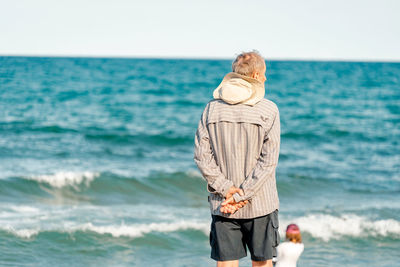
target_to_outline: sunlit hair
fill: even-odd
[[[259,52],[254,50],[250,52],[244,52],[237,56],[233,63],[232,64],[232,71],[239,74],[252,77],[251,76],[256,72],[257,72],[261,73],[264,69],[265,60],[264,59],[259,53]]]
[[[294,224],[290,224],[287,226],[286,233],[286,240],[288,240],[294,243],[301,243],[302,241],[301,233],[299,228],[298,225]]]
[[[302,243],[302,240],[301,233],[286,233],[286,239],[291,242],[296,243]]]

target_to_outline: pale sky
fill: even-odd
[[[400,0],[255,0],[191,0],[144,0],[140,1],[128,0],[0,0],[0,55],[85,56],[215,58],[232,58],[240,52],[256,49],[267,59],[353,60],[380,61],[400,61]]]

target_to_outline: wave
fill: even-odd
[[[294,132],[285,132],[281,134],[281,138],[284,139],[303,139],[310,140],[318,139],[322,138],[318,135],[310,131],[311,132],[296,132],[292,131]]]
[[[0,199],[3,201],[9,201],[14,202],[22,198],[26,199],[29,196],[38,197],[47,197],[51,194],[57,194],[57,197],[66,197],[64,198],[72,197],[76,199],[76,193],[82,192],[88,190],[93,182],[95,180],[102,176],[100,172],[83,171],[79,172],[65,171],[60,171],[52,174],[17,176],[0,179]]]
[[[61,171],[50,174],[19,176],[0,179],[0,199],[12,198],[12,202],[21,195],[26,197],[27,195],[48,197],[50,193],[58,198],[71,199],[75,201],[99,201],[104,204],[124,202],[143,201],[155,203],[154,197],[160,200],[167,199],[173,203],[177,203],[184,199],[198,203],[203,202],[206,194],[206,182],[202,177],[199,171],[193,169],[185,172],[154,172],[144,177],[133,177],[118,171],[112,172],[80,171],[81,172]],[[342,179],[315,178],[308,176],[300,176],[286,173],[286,177],[281,177],[277,179],[278,192],[280,197],[289,197],[301,191],[306,192],[327,188],[353,192],[357,189],[361,193],[380,193],[396,193],[397,187],[391,186],[393,182],[380,182],[380,186],[374,186],[365,182],[351,181]],[[387,184],[387,188],[383,187]]]
[[[123,236],[135,238],[144,236],[146,234],[154,232],[160,232],[165,233],[178,231],[193,230],[202,231],[206,236],[209,232],[209,223],[194,222],[181,220],[177,222],[169,223],[160,223],[140,224],[126,225],[122,224],[118,226],[95,226],[91,223],[84,224],[74,229],[74,231],[91,231],[100,234],[110,234],[114,237],[121,237]]]
[[[23,214],[39,212],[41,210],[37,208],[32,206],[23,205],[19,205],[15,206],[16,205],[10,205],[12,206],[8,206],[8,208],[15,212],[20,213],[25,213]]]
[[[294,130],[281,133],[281,139],[296,140],[306,140],[306,142],[315,141],[323,141],[328,139],[332,142],[332,138],[345,138],[346,140],[367,141],[384,141],[388,140],[388,137],[380,136],[376,133],[355,131],[355,130],[335,128],[329,128],[319,131],[312,129],[306,129],[302,131],[298,131]]]
[[[25,239],[29,239],[39,234],[40,230],[36,229],[16,229],[10,226],[2,226],[0,229],[12,234],[17,237]]]
[[[319,239],[325,242],[347,238],[365,239],[372,238],[385,238],[396,239],[400,237],[400,222],[394,219],[370,220],[365,217],[352,214],[345,214],[338,216],[323,214],[313,214],[291,219],[280,219],[280,234],[283,239],[285,235],[284,230],[289,223],[294,223],[298,224],[303,234]],[[128,224],[122,223],[118,225],[114,224],[108,225],[97,225],[90,222],[78,225],[66,227],[67,226],[43,229],[35,228],[15,228],[11,226],[0,226],[0,229],[20,238],[31,238],[46,232],[75,234],[80,232],[88,234],[110,235],[115,238],[123,237],[136,238],[143,237],[148,234],[157,233],[164,233],[186,231],[199,231],[208,236],[210,229],[210,221],[202,221],[178,220],[173,222],[166,222],[134,224]]]
[[[68,228],[38,229],[16,229],[11,226],[1,226],[0,229],[20,238],[27,239],[32,238],[42,233],[48,232],[65,233],[73,234],[81,232],[90,233],[95,233],[101,235],[110,235],[116,238],[123,237],[136,238],[145,236],[146,234],[155,233],[165,233],[191,230],[200,231],[207,236],[210,230],[209,223],[203,222],[190,221],[180,220],[182,221],[144,224],[134,224],[126,225],[122,223],[119,225],[95,225],[90,222]]]
[[[202,179],[200,175],[193,171],[168,173],[162,172],[153,173],[144,177],[135,177],[119,175],[111,172],[95,172],[91,171],[77,172],[61,171],[53,174],[47,174],[43,175],[10,177],[5,179],[0,179],[0,200],[14,202],[17,198],[29,196],[47,198],[57,198],[58,200],[76,203],[80,202],[85,203],[89,202],[104,205],[109,205],[125,203],[132,203],[143,202],[155,204],[160,201],[168,201],[172,205],[179,205],[183,201],[197,205],[204,202],[206,191],[206,182]]]
[[[301,175],[293,173],[287,173],[286,175],[277,177],[278,192],[280,194],[290,195],[299,191],[300,188],[304,189],[304,192],[310,192],[311,189],[321,189],[325,190],[327,188],[342,190],[352,193],[372,194],[383,193],[389,193],[391,194],[400,192],[400,184],[394,179],[385,179],[375,180],[342,178],[329,178],[321,176],[305,175]]]
[[[85,138],[88,139],[98,141],[103,141],[121,144],[141,144],[162,145],[166,146],[179,145],[190,145],[194,142],[193,136],[176,136],[169,134],[163,134],[163,133],[151,135],[145,134],[112,133],[104,134],[104,131],[98,134],[94,133],[88,133],[84,134]]]
[[[112,187],[113,184],[121,183],[127,186],[132,185],[142,185],[140,187],[147,185],[153,187],[158,184],[161,185],[168,185],[180,187],[185,186],[180,182],[184,181],[189,182],[195,182],[202,181],[201,175],[198,171],[190,170],[186,172],[176,172],[172,173],[160,172],[155,172],[145,177],[132,177],[121,175],[111,172],[103,172],[85,171],[79,172],[65,171],[61,171],[51,174],[36,175],[12,177],[5,179],[0,179],[0,183],[9,183],[9,185],[15,182],[19,182],[23,185],[26,180],[38,184],[46,184],[51,187],[60,189],[65,188],[79,189],[85,187],[89,188],[93,185],[103,185],[107,188],[107,184]]]
[[[298,224],[302,232],[306,232],[312,236],[312,237],[322,239],[323,241],[327,241],[336,239],[340,239],[344,237],[364,238],[373,237],[400,237],[400,222],[394,219],[376,220],[370,220],[366,217],[353,214],[345,214],[338,216],[323,214],[313,214],[296,218],[290,220],[284,219],[279,221],[281,225],[280,230],[281,237],[285,237],[285,233],[284,233],[286,225],[293,223]]]
[[[52,133],[59,134],[68,133],[79,134],[92,141],[98,141],[109,142],[117,144],[141,144],[164,145],[168,146],[175,145],[189,145],[193,144],[194,136],[183,136],[179,135],[179,132],[162,132],[155,134],[135,133],[131,133],[125,128],[119,128],[107,129],[99,127],[88,127],[80,129],[70,128],[54,124],[55,125],[34,125],[32,121],[12,121],[10,122],[0,122],[0,131],[4,131],[18,133],[25,133],[29,132],[38,133]]]
[[[78,185],[84,184],[85,186],[89,186],[92,181],[97,177],[99,177],[100,173],[86,171],[82,172],[61,171],[54,174],[48,175],[43,175],[31,176],[23,177],[23,179],[31,180],[35,181],[39,183],[46,183],[56,188],[61,188],[67,186],[71,186],[75,187]]]
[[[128,186],[133,183],[136,184],[146,184],[150,186],[167,182],[171,185],[182,186],[181,182],[195,182],[197,186],[199,181],[206,182],[202,177],[201,173],[197,170],[192,169],[184,172],[154,172],[145,177],[132,177],[122,172],[107,172],[85,171],[76,172],[70,171],[59,171],[52,174],[32,175],[11,177],[4,179],[0,179],[0,185],[7,182],[9,187],[14,183],[21,183],[22,187],[25,181],[29,181],[38,184],[46,184],[51,187],[56,188],[71,188],[79,190],[79,188],[89,187],[100,184],[114,184],[118,182],[124,183]],[[336,184],[348,183],[352,182],[344,179],[332,179],[318,178],[309,176],[288,174],[284,177],[277,179],[279,191],[285,191],[291,188],[303,187],[308,188],[311,184],[319,187],[328,186],[332,186]]]
[[[53,124],[55,125],[35,125],[33,120],[17,120],[13,121],[1,121],[0,124],[0,131],[5,131],[9,132],[10,130],[16,133],[29,132],[29,131],[33,132],[54,133],[75,133],[79,132],[78,130],[71,128],[63,127],[59,125]]]

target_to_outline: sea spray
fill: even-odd
[[[60,171],[55,173],[56,174],[45,175],[29,176],[25,178],[40,182],[46,183],[54,187],[59,188],[66,186],[72,186],[76,188],[77,185],[82,184],[89,186],[94,179],[99,176],[99,173],[95,173],[87,171],[83,172]]]

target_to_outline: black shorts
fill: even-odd
[[[237,260],[247,256],[246,245],[249,250],[253,261],[264,261],[276,257],[276,248],[280,241],[278,229],[279,225],[278,216],[278,210],[275,211],[267,215],[250,219],[235,219],[214,215],[212,215],[212,219],[210,235],[211,254],[211,258],[217,261]]]

